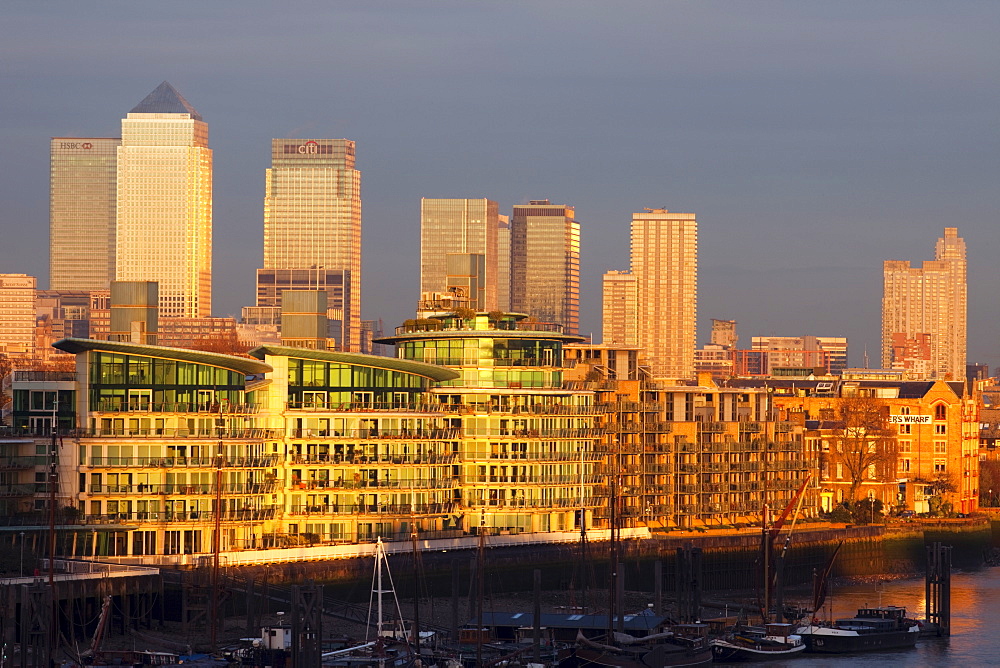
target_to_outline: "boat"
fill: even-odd
[[[725,638],[719,638],[712,641],[713,658],[717,661],[754,661],[782,659],[797,655],[806,650],[806,646],[801,637],[795,633],[793,625],[785,623],[770,623],[762,627],[745,627],[737,630]]]
[[[920,635],[920,626],[918,622],[907,617],[905,608],[894,606],[860,608],[855,617],[835,620],[832,624],[822,625],[816,622],[800,627],[797,632],[802,638],[809,652],[824,653],[848,653],[913,647]]]

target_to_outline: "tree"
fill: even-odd
[[[832,445],[837,457],[847,471],[851,484],[845,500],[855,501],[862,482],[867,479],[885,481],[894,479],[897,462],[897,444],[895,431],[888,425],[888,406],[882,401],[874,397],[856,396],[842,399],[838,411],[839,425],[834,431]]]
[[[1000,460],[985,460],[980,462],[979,489],[980,505],[990,507],[996,505],[996,498],[1000,493]]]

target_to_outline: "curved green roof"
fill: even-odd
[[[189,362],[217,367],[249,375],[272,372],[274,368],[259,360],[217,353],[170,347],[109,341],[74,338],[65,338],[54,343],[53,347],[74,354],[89,351],[99,351],[134,355]]]
[[[350,353],[271,345],[263,345],[250,350],[249,354],[262,359],[266,355],[281,356],[300,359],[307,359],[387,369],[423,376],[439,382],[453,380],[460,377],[461,373],[445,367],[395,358],[357,353]]]

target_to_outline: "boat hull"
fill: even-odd
[[[873,633],[863,633],[849,632],[831,633],[826,629],[821,629],[816,632],[807,632],[799,631],[808,651],[812,653],[851,653],[891,649],[914,648],[920,633],[909,630],[901,630]],[[829,631],[838,631],[838,629],[829,629]]]
[[[806,644],[779,646],[754,645],[735,643],[723,640],[715,640],[712,645],[713,658],[717,661],[756,661],[779,660],[796,655],[806,650]]]

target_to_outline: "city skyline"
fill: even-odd
[[[991,120],[996,103],[996,7],[972,3],[959,13],[938,5],[884,10],[853,2],[824,8],[769,3],[762,11],[705,3],[695,7],[636,5],[618,13],[583,4],[568,11],[541,8],[413,9],[390,3],[384,9],[318,10],[309,25],[270,13],[232,25],[225,8],[209,9],[182,48],[160,8],[149,14],[98,15],[69,5],[60,17],[40,8],[16,7],[2,32],[12,68],[4,127],[4,271],[35,275],[45,285],[47,188],[45,144],[50,136],[113,136],[118,112],[163,78],[172,81],[212,122],[216,167],[216,315],[234,314],[253,301],[253,270],[260,265],[260,184],[270,138],[284,136],[348,136],[357,141],[365,174],[365,318],[381,317],[390,325],[412,315],[412,298],[405,287],[418,277],[419,197],[442,193],[487,193],[508,214],[513,205],[541,195],[572,204],[586,225],[581,262],[581,333],[600,332],[600,277],[608,269],[626,266],[628,214],[645,206],[698,212],[700,224],[699,345],[707,340],[709,318],[735,319],[746,336],[829,331],[850,337],[854,365],[866,347],[873,360],[880,346],[881,263],[890,257],[925,257],[927,239],[940,233],[940,219],[954,220],[969,243],[969,360],[997,365],[997,326],[988,318],[1000,279],[988,259],[1000,249],[995,227],[997,169]],[[485,20],[503,40],[484,39],[476,51],[452,37]],[[598,34],[594,54],[562,55],[559,46]],[[338,71],[331,94],[312,84],[338,58],[350,66]],[[359,39],[378,26],[387,40],[366,46]],[[635,105],[619,102],[628,87],[640,94]],[[314,36],[323,33],[326,52],[319,58]],[[141,41],[123,25],[144,25]],[[519,103],[545,91],[545,102]]]

